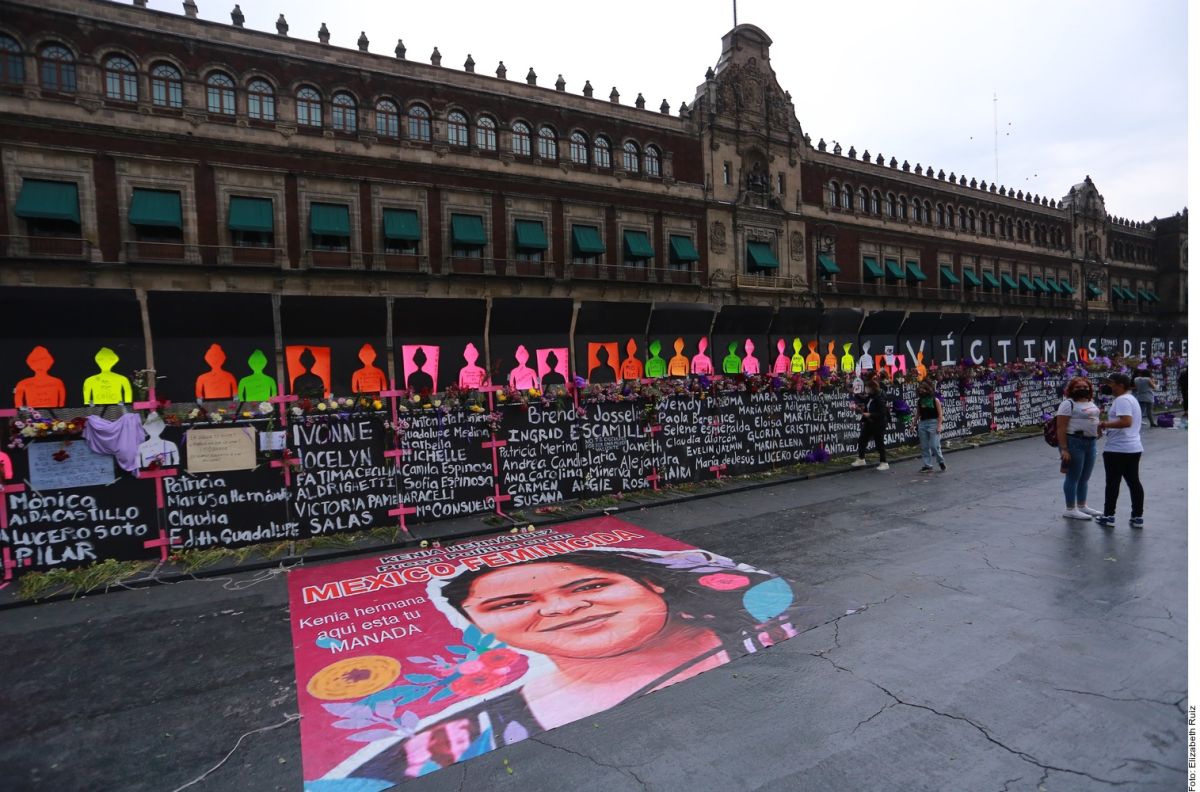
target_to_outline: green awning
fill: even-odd
[[[1114,284],[1111,288],[1112,297],[1117,300],[1122,300],[1126,299],[1125,295],[1123,291],[1119,286]]]
[[[626,258],[633,259],[650,259],[654,257],[654,250],[647,233],[642,231],[625,230],[623,236],[623,247]]]
[[[389,240],[393,240],[415,242],[421,240],[421,230],[418,213],[414,210],[385,209],[383,215],[384,237]]]
[[[129,223],[135,226],[149,226],[182,229],[181,201],[179,192],[134,188],[129,213]]]
[[[228,228],[235,231],[256,232],[273,232],[273,204],[271,199],[235,196],[231,196],[229,206]]]
[[[769,268],[776,269],[779,267],[779,263],[770,247],[767,243],[759,242],[747,242],[747,256],[749,263],[753,266],[760,268]]]
[[[1037,288],[1027,275],[1019,275],[1018,280],[1019,286],[1022,291],[1029,292],[1035,292],[1040,290]]]
[[[451,228],[452,246],[457,247],[471,248],[484,247],[487,243],[487,236],[485,231],[482,217],[474,215],[451,214]]]
[[[997,289],[1001,288],[1001,283],[992,272],[985,271],[982,274],[986,287],[993,289]]]
[[[1065,279],[1061,279],[1059,282],[1060,289],[1063,294],[1072,295],[1076,292],[1075,288],[1071,285],[1069,281]]]
[[[919,263],[916,261],[910,260],[906,262],[906,272],[909,280],[915,282],[923,282],[928,279],[921,269]]]
[[[1060,294],[1062,293],[1057,281],[1052,278],[1044,278],[1043,283],[1048,291],[1055,294]]]
[[[965,281],[965,285],[969,287],[977,287],[983,284],[976,275],[974,269],[963,268],[963,280]]]
[[[1144,301],[1148,302],[1152,301],[1149,295],[1144,289],[1138,289],[1136,292],[1138,298]]]
[[[1154,291],[1150,289],[1144,290],[1151,301],[1157,303],[1161,302],[1161,300]]]
[[[542,221],[516,220],[514,226],[514,245],[516,250],[524,252],[535,251],[543,251],[548,248],[548,244]]]
[[[672,260],[677,263],[689,263],[698,261],[700,257],[690,237],[679,235],[671,235],[669,239],[670,245],[670,251]]]
[[[884,277],[884,270],[880,267],[875,258],[871,257],[863,257],[864,274],[867,278],[872,279],[880,278]]]
[[[603,254],[606,249],[596,226],[573,225],[572,232],[573,253],[578,256],[587,256]]]
[[[1035,289],[1039,292],[1048,294],[1050,291],[1040,277],[1031,277],[1031,281]]]
[[[1103,294],[1102,290],[1093,283],[1092,282],[1088,282],[1086,287],[1089,298],[1095,299],[1101,297]]]
[[[1121,287],[1124,293],[1125,299],[1132,301],[1136,301],[1137,298],[1133,291],[1125,287]]]
[[[961,281],[954,274],[950,266],[941,266],[940,269],[942,284],[952,286],[958,285]],[[970,271],[968,270],[964,270],[964,276]]]
[[[832,255],[824,254],[818,254],[818,263],[821,274],[828,275],[834,275],[840,273],[840,268]]]
[[[15,215],[21,218],[69,221],[76,223],[80,222],[77,184],[70,182],[60,182],[24,179],[14,211]]]
[[[315,235],[339,237],[350,237],[350,232],[349,206],[345,205],[317,203],[312,203],[310,209],[310,232]]]
[[[1004,291],[1012,291],[1018,289],[1018,285],[1009,274],[1003,272],[1000,276]]]
[[[899,264],[898,260],[894,259],[885,259],[885,269],[888,280],[904,280],[905,274]]]

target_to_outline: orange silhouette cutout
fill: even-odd
[[[638,346],[635,339],[631,338],[627,342],[626,346],[627,356],[621,363],[620,372],[622,380],[639,380],[643,378],[644,374],[644,365],[637,355]]]
[[[827,347],[827,353],[822,364],[831,372],[836,372],[838,368],[838,360],[835,354],[835,341],[829,341]]]
[[[926,379],[928,371],[926,366],[924,365],[923,360],[924,355],[923,351],[918,351],[916,354],[916,370],[918,375],[918,379],[922,380]]]
[[[226,356],[221,346],[213,343],[206,352],[204,358],[211,370],[198,377],[195,383],[195,394],[198,399],[214,399],[219,400],[236,398],[237,382],[233,375],[221,368],[226,360]]]
[[[52,376],[48,373],[55,361],[49,351],[44,346],[36,346],[25,359],[34,376],[23,379],[17,385],[15,391],[15,406],[35,408],[56,408],[65,406],[66,390],[62,380]]]
[[[378,356],[373,346],[365,342],[358,352],[358,359],[363,363],[363,367],[355,371],[352,376],[351,389],[354,394],[376,394],[387,388],[387,378],[385,372],[373,364]]]
[[[685,343],[683,337],[678,337],[674,342],[674,349],[676,354],[669,361],[667,375],[678,377],[686,376],[689,372],[689,360],[683,353]]]
[[[330,395],[331,359],[331,351],[329,347],[298,345],[285,347],[285,356],[293,394],[306,398],[321,399]]]
[[[587,378],[590,383],[611,383],[617,381],[619,373],[617,363],[619,358],[617,342],[588,342],[588,367]]]
[[[821,367],[821,357],[817,352],[818,340],[813,340],[808,342],[809,353],[806,359],[806,363],[809,370],[815,370]]]

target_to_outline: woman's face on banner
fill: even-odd
[[[475,580],[463,605],[465,612],[480,629],[513,646],[551,656],[590,658],[615,656],[641,647],[667,624],[668,610],[661,588],[644,585],[627,576],[568,563],[531,563],[492,571]]]

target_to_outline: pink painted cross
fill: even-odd
[[[160,560],[165,563],[168,559],[168,547],[181,545],[183,540],[179,537],[169,538],[164,529],[159,529],[158,539],[148,540],[143,542],[144,548],[151,549],[158,546],[160,553]]]
[[[3,560],[3,579],[6,581],[13,579],[13,571],[20,565],[12,558],[10,548],[4,547],[0,549]],[[23,562],[24,567],[32,565],[32,559],[26,558]]]
[[[655,424],[657,425],[652,425],[648,427],[648,431],[652,436],[662,431],[663,426]]]
[[[141,410],[152,410],[158,408],[158,400],[156,396],[156,390],[153,386],[148,389],[148,397],[147,401],[135,402],[133,404],[134,409]]]
[[[279,459],[270,461],[270,467],[275,468],[281,468],[286,486],[291,486],[291,471],[293,467],[300,467],[301,461],[296,458],[289,458],[287,459]]]
[[[17,493],[25,491],[25,484],[8,484],[0,487],[0,529],[8,529],[7,495],[11,493]]]
[[[407,534],[411,535],[404,518],[408,515],[415,515],[418,510],[414,507],[407,507],[401,502],[398,507],[388,511],[389,516],[398,517],[401,529]]]
[[[654,491],[659,491],[658,482],[660,478],[657,472],[656,468],[652,468],[652,473],[644,478],[645,480],[650,483]]]
[[[15,418],[18,412],[17,409],[11,408],[5,409],[0,409],[0,418]]]
[[[140,479],[155,479],[157,507],[161,510],[165,504],[162,478],[173,477],[178,475],[178,469],[173,468],[169,469],[160,469],[154,470],[139,470],[137,476]]]
[[[723,464],[720,464],[712,466],[708,468],[710,471],[715,473],[717,479],[720,480],[722,477],[722,472],[727,469],[727,465]]]
[[[276,406],[279,412],[281,426],[287,426],[287,405],[292,402],[299,401],[299,396],[292,394],[285,394],[283,391],[283,382],[277,380],[277,395],[268,399],[268,402]]]
[[[390,389],[379,392],[380,397],[390,399],[390,405],[392,422],[394,428],[398,420],[398,408],[397,401],[406,392],[396,388],[395,380],[390,380]]]

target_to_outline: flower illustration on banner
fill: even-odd
[[[746,587],[750,583],[750,579],[744,575],[725,573],[714,573],[699,578],[699,583],[709,588],[720,591],[731,591]]]

